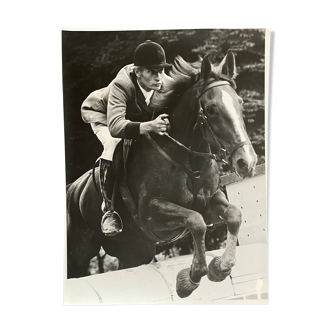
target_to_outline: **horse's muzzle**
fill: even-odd
[[[240,148],[234,153],[232,162],[233,166],[238,174],[241,178],[251,177],[254,175],[256,163],[257,163],[257,156],[252,146],[251,145],[247,145]]]

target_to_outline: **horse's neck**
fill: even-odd
[[[183,144],[195,151],[207,152],[209,149],[208,145],[203,139],[201,132],[197,126],[195,130],[194,129],[197,120],[197,116],[199,105],[195,95],[195,91],[193,87],[184,94],[180,101],[175,107],[172,113],[171,118],[171,129],[172,127],[171,136],[179,141]]]
[[[171,116],[171,136],[192,150],[198,152],[210,152],[210,148],[203,138],[200,128],[196,124],[199,106],[194,89],[192,88],[187,91],[183,96],[180,101],[175,107]],[[188,161],[192,170],[200,170],[204,168],[206,164],[206,158],[194,157],[189,154],[182,151],[179,157],[181,157]]]

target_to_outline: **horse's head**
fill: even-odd
[[[198,83],[196,95],[200,108],[197,121],[199,125],[204,138],[209,144],[218,148],[224,147],[230,155],[231,163],[237,173],[242,177],[249,177],[253,175],[257,160],[257,156],[248,137],[243,119],[242,112],[243,100],[237,94],[234,89],[235,85],[233,80],[236,75],[236,71],[235,58],[232,52],[228,51],[226,56],[217,68],[212,66],[207,56],[203,59],[201,67],[201,77]]]

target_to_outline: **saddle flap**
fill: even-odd
[[[126,179],[126,174],[127,162],[130,150],[130,148],[132,144],[132,139],[122,139],[118,144],[114,152],[113,159],[113,163],[112,161],[114,172],[115,170],[116,175],[121,176],[122,176],[123,173]]]
[[[120,174],[122,172],[123,168],[123,140],[121,140],[117,145],[116,147],[113,155],[113,159],[112,163],[114,171],[116,174]]]

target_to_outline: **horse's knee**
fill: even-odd
[[[206,231],[207,227],[203,218],[202,215],[194,211],[192,211],[186,219],[186,221],[185,222],[189,230],[194,231],[197,236],[204,236],[204,235]]]
[[[229,233],[233,233],[237,232],[241,224],[242,218],[242,214],[239,208],[231,204],[226,208],[226,209],[224,212],[224,219],[226,220],[228,229],[231,232]]]

